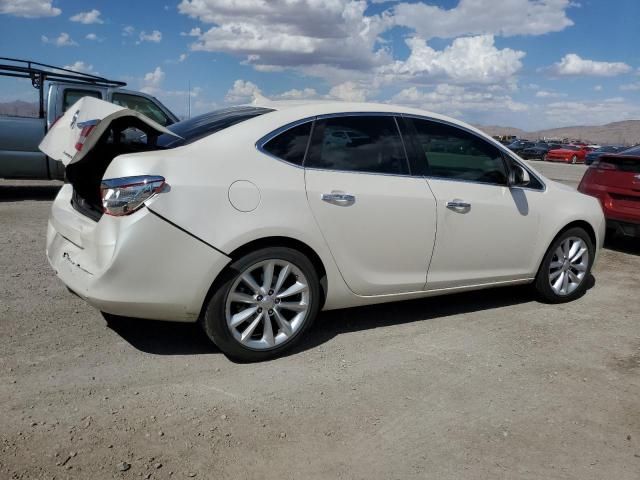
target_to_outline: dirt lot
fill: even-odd
[[[68,292],[49,269],[43,252],[46,220],[56,184],[0,181],[0,479],[109,479],[113,478],[302,479],[485,479],[640,479],[640,241],[610,241],[594,273],[596,284],[580,301],[556,307],[535,302],[526,288],[515,288],[323,313],[304,344],[288,357],[261,364],[243,365],[232,363],[207,342],[196,326],[122,319],[108,323],[104,317]],[[542,165],[549,175],[575,185],[584,167]]]

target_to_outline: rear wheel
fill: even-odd
[[[591,239],[583,228],[570,228],[556,238],[546,253],[538,272],[534,285],[537,291],[544,301],[551,303],[562,303],[574,300],[585,293],[595,252]]]
[[[547,161],[547,154],[545,154],[547,153],[543,154],[542,159],[543,161]]]
[[[228,357],[240,361],[260,361],[275,357],[293,346],[310,326],[315,318],[319,309],[320,291],[318,276],[310,260],[304,255],[296,250],[280,247],[270,247],[250,253],[233,263],[220,281],[207,306],[203,320],[203,326],[208,336]]]

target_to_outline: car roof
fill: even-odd
[[[471,125],[451,117],[437,113],[416,108],[385,103],[363,102],[352,102],[329,100],[294,100],[272,101],[265,98],[259,98],[247,106],[270,108],[275,111],[266,114],[262,117],[277,116],[302,119],[313,116],[348,113],[392,113],[420,116],[442,121],[466,128],[484,137],[491,138],[484,132]]]

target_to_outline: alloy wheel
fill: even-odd
[[[269,259],[252,265],[243,270],[232,285],[226,300],[225,307],[226,324],[236,341],[248,348],[258,350],[266,350],[282,344],[290,340],[303,325],[309,312],[311,301],[309,284],[307,279],[300,269],[292,263],[282,259]]]
[[[557,248],[554,253],[549,268],[549,283],[554,293],[560,296],[564,296],[569,295],[578,288],[585,278],[589,263],[589,251],[585,242],[580,237],[568,237]]]

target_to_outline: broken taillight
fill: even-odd
[[[144,176],[125,177],[103,180],[101,184],[101,195],[103,211],[105,214],[113,216],[122,216],[131,214],[142,207],[143,203],[164,189],[166,184],[163,176],[146,175]]]

